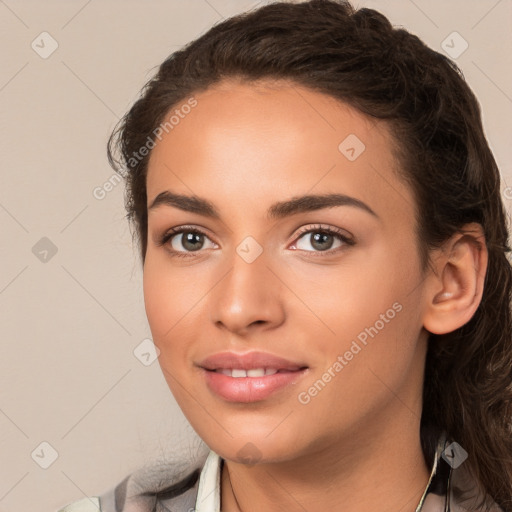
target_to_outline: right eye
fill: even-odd
[[[192,256],[195,254],[188,254],[197,252],[204,248],[205,241],[209,241],[211,245],[209,248],[217,248],[218,246],[208,238],[206,234],[200,230],[194,227],[185,226],[181,226],[176,228],[173,228],[164,234],[158,243],[159,246],[166,246],[171,254],[172,256],[185,257]]]

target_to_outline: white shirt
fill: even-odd
[[[198,492],[195,506],[196,512],[220,512],[221,467],[222,460],[220,456],[211,450],[201,471],[199,482]]]

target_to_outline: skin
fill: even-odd
[[[220,211],[218,220],[163,204],[149,211],[147,252],[144,264],[144,298],[153,340],[160,350],[159,363],[172,393],[197,434],[225,460],[221,489],[222,511],[306,511],[345,510],[353,512],[415,510],[431,475],[420,446],[419,428],[422,406],[421,396],[428,332],[447,333],[468,322],[480,302],[488,255],[474,241],[483,237],[478,225],[469,225],[472,235],[456,235],[432,255],[432,268],[422,272],[415,233],[413,192],[397,177],[392,138],[383,122],[369,118],[330,97],[287,82],[244,83],[228,80],[194,96],[199,104],[152,149],[147,176],[148,207],[162,190],[207,199]],[[256,403],[230,403],[209,391],[198,363],[208,355],[227,350],[242,352],[260,350],[305,363],[310,368],[299,381]],[[348,205],[304,212],[278,219],[267,218],[269,205],[300,195],[336,193],[352,196],[367,204],[378,216]],[[364,330],[371,326],[397,302],[403,307],[307,405],[299,402],[298,395],[312,386]],[[187,252],[179,234],[162,246],[157,242],[170,228],[189,224],[207,233],[201,249]],[[333,236],[332,254],[323,254],[311,237],[317,225],[339,229],[356,242],[350,246]],[[351,133],[365,143],[365,150],[352,162],[337,147]],[[264,252],[249,264],[235,250],[248,235],[255,239]],[[239,452],[250,442],[257,448],[257,464],[246,464]],[[188,257],[172,257],[172,247]],[[313,232],[298,236],[299,230],[310,227]]]

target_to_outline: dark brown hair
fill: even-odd
[[[126,177],[126,206],[129,220],[135,223],[143,262],[147,245],[146,171],[150,154],[141,157],[140,152],[172,109],[191,96],[225,79],[256,80],[286,80],[346,102],[368,116],[385,121],[394,136],[401,175],[415,195],[417,240],[424,271],[429,262],[430,250],[439,246],[467,223],[476,222],[483,227],[489,258],[482,300],[472,319],[456,331],[443,335],[430,335],[426,364],[421,425],[421,439],[426,460],[432,462],[435,442],[443,429],[467,451],[470,471],[504,510],[512,510],[512,381],[511,266],[507,258],[509,250],[506,217],[500,193],[500,177],[497,165],[484,135],[479,105],[457,66],[445,56],[427,47],[418,37],[391,25],[387,18],[375,10],[364,8],[356,10],[345,0],[312,0],[304,3],[273,3],[228,19],[214,26],[203,35],[168,57],[142,91],[141,96],[121,121],[109,140],[108,154],[111,165]]]

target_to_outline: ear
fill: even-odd
[[[444,243],[440,249],[436,249],[432,255],[433,267],[427,277],[424,289],[426,294],[423,318],[423,325],[426,330],[434,334],[443,334],[451,332],[466,324],[472,317],[480,304],[483,293],[484,283],[488,260],[488,252],[481,224],[471,223],[466,225],[457,233]]]

